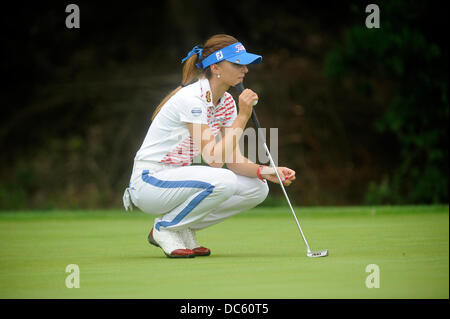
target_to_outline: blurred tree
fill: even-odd
[[[392,193],[394,174],[375,180],[381,170],[397,165],[399,155],[394,146],[402,144],[406,158],[422,143],[421,154],[426,160],[430,150],[436,150],[428,167],[438,167],[449,156],[434,143],[410,141],[407,126],[414,122],[413,132],[428,132],[435,126],[441,129],[437,114],[427,114],[428,126],[421,122],[425,118],[416,118],[418,101],[439,104],[436,83],[441,83],[438,76],[430,76],[432,71],[443,77],[442,69],[436,69],[436,62],[446,55],[433,28],[446,19],[436,19],[432,4],[416,5],[408,9],[403,2],[389,4],[391,27],[383,24],[389,16],[385,4],[380,5],[382,31],[362,29],[349,32],[348,42],[330,56],[330,73],[344,79],[345,92],[321,73],[326,54],[355,21],[363,25],[366,14],[362,7],[353,13],[349,9],[354,0],[345,0],[327,3],[287,0],[280,3],[251,0],[240,3],[171,1],[155,2],[142,1],[105,3],[80,0],[81,28],[76,30],[65,28],[65,3],[51,2],[22,3],[12,2],[3,5],[4,16],[0,22],[4,37],[1,66],[6,83],[2,87],[2,104],[0,122],[0,208],[95,208],[120,207],[123,188],[128,182],[134,156],[148,128],[155,105],[179,83],[181,75],[180,59],[196,44],[217,33],[233,34],[249,48],[265,56],[262,64],[252,66],[246,85],[255,89],[261,98],[259,117],[263,126],[279,128],[279,163],[297,170],[298,180],[289,190],[301,205],[360,204],[369,180],[374,180],[372,195],[382,199]],[[379,123],[377,134],[368,125],[384,111],[380,89],[393,88],[399,97]],[[411,87],[414,92],[410,114],[398,116]],[[416,154],[405,168],[424,166]],[[347,86],[347,78],[355,81],[359,95]],[[283,196],[279,188],[272,186],[271,195]],[[417,86],[428,88],[421,93]],[[410,26],[403,32],[399,26]],[[436,139],[442,142],[440,130]]]
[[[375,82],[390,83],[394,91],[383,116],[376,121],[376,130],[380,133],[391,133],[397,140],[401,162],[391,174],[371,183],[367,195],[368,203],[429,203],[448,202],[448,121],[449,113],[448,90],[448,49],[446,41],[439,32],[444,30],[446,18],[438,3],[434,2],[403,1],[378,1],[381,13],[381,29],[366,29],[363,20],[348,31],[342,44],[328,54],[325,71],[328,76],[335,79],[351,79],[360,93],[370,99],[374,99],[378,93],[374,87]],[[364,13],[364,7],[353,6],[355,11]],[[387,152],[386,156],[396,155]]]
[[[293,136],[289,145],[281,145],[282,151],[291,155],[302,150],[298,147],[297,118],[291,118],[291,125],[283,125],[296,98],[288,92],[298,92],[297,78],[302,75],[304,83],[311,83],[311,74],[318,74],[315,62],[322,60],[331,36],[323,36],[335,32],[346,18],[349,0],[327,5],[326,11],[321,4],[305,3],[289,0],[282,4],[252,0],[238,4],[215,2],[192,3],[180,0],[157,2],[138,1],[134,2],[104,3],[81,0],[76,2],[80,9],[81,29],[66,29],[65,24],[67,3],[50,2],[26,3],[8,2],[1,7],[7,13],[0,22],[5,35],[2,53],[6,56],[1,61],[2,75],[8,80],[2,88],[2,103],[0,123],[0,208],[46,208],[117,207],[121,205],[121,192],[128,181],[134,155],[145,135],[155,105],[179,83],[181,75],[180,60],[192,46],[217,33],[227,33],[236,36],[251,50],[256,49],[264,55],[264,66],[254,66],[249,82],[265,99],[266,106],[277,105],[287,111],[263,118],[266,127],[281,127],[283,136]],[[307,183],[298,183],[292,189],[310,199],[302,202],[317,203],[317,194],[324,189]],[[285,165],[297,166],[299,156],[283,156]],[[344,199],[338,192],[328,191],[332,196]],[[309,189],[314,189],[314,193],[306,195]],[[313,169],[304,169],[314,175]],[[323,176],[319,171],[317,181]]]

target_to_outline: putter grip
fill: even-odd
[[[253,122],[257,129],[260,129],[261,127],[260,125],[254,109],[252,109],[252,113],[251,117]],[[241,94],[245,88],[242,82],[235,86],[235,87],[240,95]]]

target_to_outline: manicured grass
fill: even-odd
[[[288,207],[256,208],[198,233],[198,240],[213,251],[211,256],[188,259],[169,259],[157,248],[149,245],[146,239],[154,218],[138,211],[130,213],[122,211],[96,211],[0,212],[0,298],[288,298],[449,298],[449,206],[412,206],[407,207],[373,207],[295,208],[300,222],[313,250],[329,249],[330,255],[325,258],[306,258],[304,244]],[[365,270],[368,264],[377,264],[380,270],[380,288],[367,289],[365,283],[368,274]],[[80,288],[66,288],[65,281],[68,275],[65,271],[68,264],[77,264],[80,269]]]

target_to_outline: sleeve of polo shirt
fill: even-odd
[[[207,117],[207,110],[205,105],[200,99],[196,98],[187,98],[182,100],[182,104],[179,109],[180,121],[188,123],[201,124],[208,124]]]
[[[223,125],[221,126],[226,127],[231,127],[233,123],[237,116],[237,110],[235,102],[233,98],[231,98],[232,102],[231,103],[227,108],[225,112],[225,121]]]

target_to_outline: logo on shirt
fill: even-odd
[[[208,91],[206,93],[206,100],[209,104],[211,101],[211,93],[212,92]]]
[[[191,109],[191,112],[194,117],[197,117],[201,115],[202,113],[202,112],[201,108],[197,107],[195,107]]]

